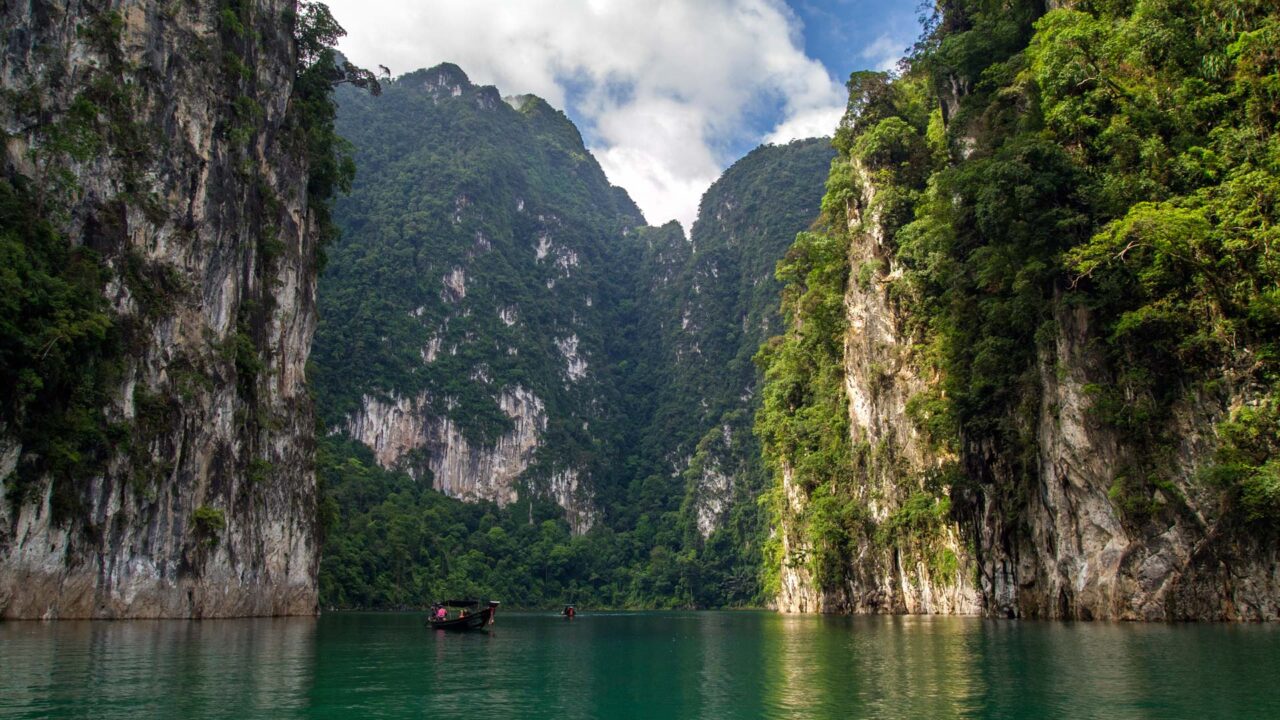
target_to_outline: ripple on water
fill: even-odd
[[[551,614],[503,612],[488,633],[451,634],[427,630],[419,613],[335,613],[316,619],[106,622],[0,623],[0,717],[193,718],[686,718],[1115,717],[1280,717],[1280,702],[1270,690],[1280,668],[1280,634],[1272,626],[1046,623],[965,618],[783,616],[761,612],[661,613],[589,613],[570,621]]]

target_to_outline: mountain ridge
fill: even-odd
[[[350,196],[335,206],[345,236],[333,246],[320,294],[322,321],[317,336],[315,379],[320,412],[330,429],[370,447],[380,470],[361,475],[373,484],[392,482],[379,473],[402,471],[450,497],[493,503],[508,536],[522,531],[510,521],[561,516],[576,536],[598,528],[617,539],[593,541],[612,545],[658,524],[662,537],[610,549],[623,554],[626,577],[605,582],[618,605],[627,594],[652,604],[660,594],[633,586],[645,546],[684,547],[697,567],[716,564],[701,548],[739,504],[752,509],[760,475],[733,491],[732,478],[751,467],[749,412],[733,415],[733,462],[699,455],[697,477],[684,477],[699,441],[735,403],[745,409],[753,354],[777,289],[771,271],[792,236],[816,214],[816,194],[831,154],[825,139],[759,149],[733,165],[708,195],[714,203],[740,176],[743,184],[721,219],[747,214],[740,227],[720,232],[710,216],[687,235],[678,222],[650,228],[623,189],[611,185],[566,115],[535,96],[496,104],[497,89],[476,87],[456,65],[444,64],[400,76],[376,99],[340,94],[339,128],[354,142],[359,171]],[[700,377],[719,388],[722,369],[693,356],[734,359],[735,389],[704,400],[696,389]],[[733,550],[724,559],[740,577],[738,604],[754,594],[754,574]],[[753,520],[732,546],[754,548],[761,527]],[[713,475],[727,496],[714,501],[698,485]],[[769,175],[790,194],[768,209]],[[706,427],[671,427],[671,412]],[[708,285],[720,274],[734,288],[724,294]],[[690,361],[681,381],[672,383],[681,355]],[[715,416],[696,419],[704,401]],[[699,527],[686,541],[682,527]]]

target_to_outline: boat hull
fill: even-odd
[[[496,607],[491,606],[465,617],[440,620],[428,619],[428,626],[433,630],[457,631],[480,630],[492,623]]]

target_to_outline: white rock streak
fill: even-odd
[[[573,382],[585,377],[588,366],[586,360],[579,356],[578,351],[579,340],[576,334],[555,340],[555,345],[566,362],[566,375]]]

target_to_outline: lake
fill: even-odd
[[[1280,628],[1255,625],[1182,625],[1030,622],[971,618],[782,616],[766,612],[584,613],[570,622],[551,613],[500,612],[490,633],[448,634],[426,630],[421,613],[332,613],[313,618],[198,621],[0,622],[0,717],[187,718],[733,718],[1067,717],[1154,718],[1280,717]]]

